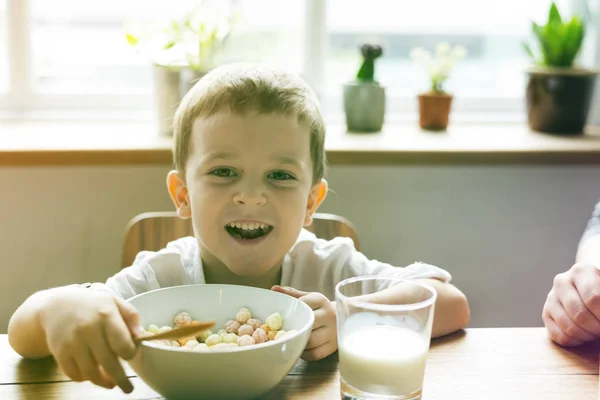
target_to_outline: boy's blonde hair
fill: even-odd
[[[190,149],[192,128],[195,120],[202,117],[208,117],[216,113],[224,107],[229,107],[234,114],[244,114],[250,112],[257,112],[261,114],[276,114],[296,117],[299,123],[304,125],[310,130],[310,149],[313,166],[313,184],[317,183],[324,177],[326,160],[324,145],[325,137],[325,125],[319,110],[319,105],[314,91],[298,76],[264,66],[249,64],[229,64],[215,69],[200,79],[185,96],[178,108],[174,118],[174,147],[173,151],[175,168],[184,176],[186,164]]]

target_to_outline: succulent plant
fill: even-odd
[[[567,22],[563,20],[556,4],[553,2],[550,8],[547,23],[541,26],[532,21],[532,29],[539,46],[539,53],[537,57],[528,43],[523,43],[523,46],[528,55],[539,65],[550,67],[572,67],[580,49],[585,35],[585,22],[578,16],[574,16]]]
[[[356,79],[360,81],[368,81],[372,82],[376,80],[374,79],[375,71],[375,60],[383,55],[383,50],[381,46],[377,44],[372,44],[366,43],[361,45],[360,49],[363,59],[362,64],[357,74]]]

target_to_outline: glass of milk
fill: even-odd
[[[399,400],[421,399],[426,360],[429,348],[435,303],[437,296],[436,290],[425,284],[410,280],[372,276],[364,276],[347,279],[338,284],[335,291],[336,299],[339,363],[341,382],[341,395],[344,400],[389,399]]]

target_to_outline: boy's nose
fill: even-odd
[[[264,205],[266,202],[266,198],[261,192],[255,191],[253,192],[239,192],[235,194],[233,199],[235,204],[243,205],[258,206]]]

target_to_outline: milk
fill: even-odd
[[[428,351],[428,344],[415,332],[402,327],[381,325],[359,327],[344,333],[339,346],[339,359],[340,371],[343,381],[350,386],[368,393],[393,395],[408,394],[418,391],[422,388],[426,359]]]

